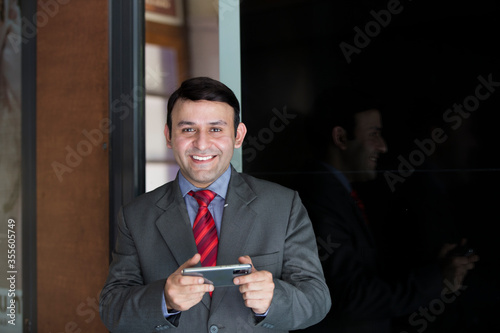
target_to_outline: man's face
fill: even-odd
[[[174,106],[172,112],[172,128],[171,133],[166,125],[164,133],[167,143],[167,147],[172,149],[176,160],[184,177],[198,188],[206,188],[225,172],[229,166],[235,148],[240,148],[246,133],[246,127],[242,122],[238,126],[236,136],[234,130],[234,109],[224,102],[179,100]]]
[[[387,146],[381,134],[382,127],[380,114],[378,110],[372,109],[355,114],[356,125],[354,132],[354,140],[347,141],[348,148],[345,152],[347,161],[348,169],[354,171],[351,175],[351,181],[365,181],[375,179],[376,173],[377,161],[380,153],[387,153]]]

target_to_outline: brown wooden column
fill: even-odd
[[[108,70],[109,66],[108,45],[108,1],[96,0],[55,0],[39,2],[38,9],[37,58],[37,289],[37,332],[106,332],[98,314],[98,294],[107,276],[109,252],[109,211],[108,142],[109,136],[108,107],[109,91]]]

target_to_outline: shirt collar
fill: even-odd
[[[332,165],[323,162],[324,166],[331,172],[333,173],[342,185],[346,188],[349,193],[352,191],[352,187],[346,176],[340,171],[332,166]]]
[[[226,171],[216,180],[205,189],[210,190],[214,192],[225,200],[227,192],[229,182],[231,175],[231,167],[228,167]],[[191,190],[194,191],[202,190],[202,188],[199,188],[190,183],[182,174],[180,170],[178,173],[179,182],[179,186],[183,197],[185,197]]]

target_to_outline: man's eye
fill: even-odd
[[[223,131],[219,128],[212,128],[211,131],[214,132],[220,132]]]
[[[192,132],[195,130],[192,128],[186,128],[182,129],[182,132]]]

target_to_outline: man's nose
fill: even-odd
[[[381,136],[379,138],[378,146],[378,150],[382,153],[387,153],[388,149],[385,139]]]
[[[198,132],[195,141],[194,139],[194,143],[195,147],[199,149],[199,150],[203,150],[209,147],[210,143],[210,139],[208,133],[201,131],[199,132]]]

